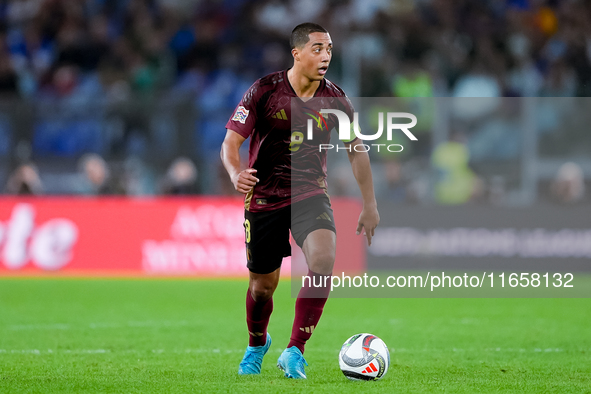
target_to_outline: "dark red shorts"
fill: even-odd
[[[245,220],[244,224],[247,256],[247,266],[251,272],[262,274],[271,273],[281,266],[283,258],[291,255],[290,231],[298,246],[302,246],[308,234],[318,229],[328,229],[336,233],[333,212],[328,195],[317,195],[285,207],[266,212],[254,212],[245,211]]]

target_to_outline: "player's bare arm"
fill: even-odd
[[[241,170],[240,155],[239,150],[241,146],[246,139],[236,132],[232,130],[228,129],[224,140],[222,146],[220,154],[223,164],[228,173],[235,188],[239,192],[245,194],[251,191],[259,180],[255,176],[257,169],[249,168]]]
[[[355,150],[355,146],[362,144],[364,142],[358,139],[349,144],[351,147],[350,153],[348,150],[348,157],[356,180],[362,195],[363,204],[363,208],[359,218],[357,229],[357,234],[360,234],[363,228],[369,245],[371,245],[371,241],[374,234],[375,229],[378,225],[380,220],[375,197],[370,162],[368,153],[361,148],[359,153]]]

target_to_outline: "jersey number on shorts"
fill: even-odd
[[[299,150],[301,144],[303,143],[304,139],[304,135],[302,132],[294,131],[291,135],[291,140],[289,149],[291,152],[295,152]]]
[[[251,236],[250,231],[250,222],[247,218],[244,223],[246,239],[246,243],[250,243]]]

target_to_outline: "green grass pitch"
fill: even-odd
[[[591,393],[591,300],[585,299],[329,299],[322,319],[306,349],[308,380],[300,381],[286,380],[276,366],[276,360],[289,338],[294,309],[288,282],[281,282],[275,298],[275,308],[269,327],[274,342],[264,361],[261,376],[237,376],[237,367],[247,343],[244,306],[246,280],[0,279],[0,393],[106,392],[129,393],[224,392],[357,393],[361,392],[410,393],[424,392],[469,393],[482,392],[547,393]],[[337,356],[341,345],[349,336],[360,332],[370,332],[381,337],[391,349],[391,366],[385,377],[378,382],[350,382],[339,371]]]

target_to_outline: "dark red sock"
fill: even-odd
[[[306,280],[298,295],[295,306],[295,317],[290,340],[288,347],[295,346],[304,354],[305,343],[311,336],[318,323],[323,311],[324,306],[330,293],[330,275],[323,275],[315,273],[309,270],[308,275],[310,282]],[[324,277],[328,277],[325,285]]]
[[[270,317],[273,310],[273,302],[272,298],[264,302],[257,303],[252,297],[250,289],[248,288],[246,300],[247,324],[249,335],[249,346],[262,346],[266,344],[267,330]]]

